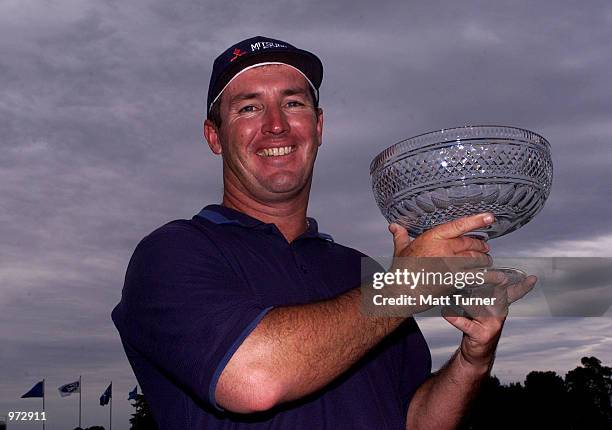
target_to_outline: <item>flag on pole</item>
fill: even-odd
[[[129,392],[128,396],[128,400],[136,400],[137,392],[137,386],[135,386],[133,390]]]
[[[61,397],[65,397],[70,395],[74,393],[80,393],[80,381],[77,381],[63,385],[58,388],[59,394],[60,392]]]
[[[107,405],[112,397],[112,382],[111,382],[100,398],[100,406],[104,406]]]
[[[28,392],[21,396],[21,398],[37,398],[44,397],[44,381],[40,381],[34,385]]]

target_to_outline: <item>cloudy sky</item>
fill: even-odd
[[[392,241],[370,191],[368,164],[377,153],[398,140],[432,130],[467,124],[503,124],[528,128],[548,138],[552,147],[555,170],[553,190],[545,208],[527,227],[492,243],[494,254],[514,256],[612,256],[612,227],[610,223],[612,112],[611,68],[612,4],[606,1],[464,1],[460,2],[276,1],[163,1],[3,0],[0,4],[0,146],[0,416],[11,410],[41,410],[38,399],[17,399],[38,380],[47,378],[49,430],[75,427],[78,398],[59,398],[55,387],[83,376],[83,425],[108,425],[108,409],[98,406],[97,399],[111,379],[115,386],[114,429],[128,429],[127,393],[136,383],[108,314],[119,299],[126,265],[139,239],[168,220],[190,217],[204,205],[221,201],[220,160],[212,155],[200,136],[205,96],[213,59],[233,42],[258,34],[282,39],[318,54],[326,67],[320,96],[325,113],[324,142],[318,158],[309,212],[336,240],[375,255],[389,255]],[[593,354],[612,365],[612,319],[608,318],[511,318],[507,323],[494,371],[503,381],[519,381],[532,369],[566,371],[578,365],[580,357]],[[439,318],[420,320],[438,367],[456,348],[460,335]]]

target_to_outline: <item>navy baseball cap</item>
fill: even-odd
[[[318,90],[322,81],[323,67],[319,58],[310,52],[299,49],[286,42],[261,36],[256,36],[236,43],[217,57],[214,62],[208,91],[207,106],[207,115],[210,115],[211,108],[231,81],[241,73],[255,67],[267,64],[283,64],[293,67],[304,76],[313,90],[317,102],[319,97]]]

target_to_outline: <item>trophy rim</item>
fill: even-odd
[[[370,165],[370,176],[383,165],[388,161],[389,154],[401,146],[406,146],[413,141],[423,138],[427,136],[443,135],[444,138],[441,138],[435,143],[440,144],[448,142],[458,142],[467,140],[489,138],[495,138],[496,135],[476,137],[467,137],[461,138],[453,137],[452,132],[460,130],[479,129],[487,129],[491,128],[519,131],[534,139],[529,139],[529,143],[536,145],[540,144],[544,147],[546,151],[550,152],[550,142],[540,134],[527,129],[513,126],[509,126],[489,124],[481,124],[479,125],[468,125],[434,130],[416,135],[399,141],[380,152],[372,161]],[[407,149],[406,154],[421,149],[422,145]],[[518,141],[518,139],[506,138],[504,139]],[[427,142],[427,145],[431,145],[431,142]],[[446,136],[444,136],[445,133],[450,133]]]

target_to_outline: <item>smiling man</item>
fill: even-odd
[[[429,350],[413,318],[366,317],[360,312],[361,252],[335,243],[329,235],[319,232],[316,221],[306,216],[315,159],[322,142],[323,114],[317,103],[323,68],[318,57],[282,41],[256,36],[233,45],[215,60],[209,88],[204,134],[212,151],[223,158],[223,204],[208,206],[190,220],[179,220],[166,224],[140,241],[128,266],[122,298],[112,314],[129,360],[161,429],[360,429],[453,428],[459,422],[481,380],[489,373],[504,318],[482,320],[448,316],[447,320],[465,333],[460,347],[442,370],[432,376]],[[465,256],[487,258],[488,244],[462,235],[493,222],[491,214],[481,214],[439,226],[411,241],[403,228],[392,224],[395,256]]]
[[[224,186],[223,205],[247,214],[258,213],[257,219],[277,225],[281,231],[287,228],[287,241],[291,241],[306,228],[305,210],[308,202],[312,173],[317,151],[321,143],[323,116],[321,110],[316,107],[315,87],[301,71],[293,66],[270,62],[246,67],[236,74],[214,100],[212,118],[205,122],[205,136],[213,152],[223,156]]]

